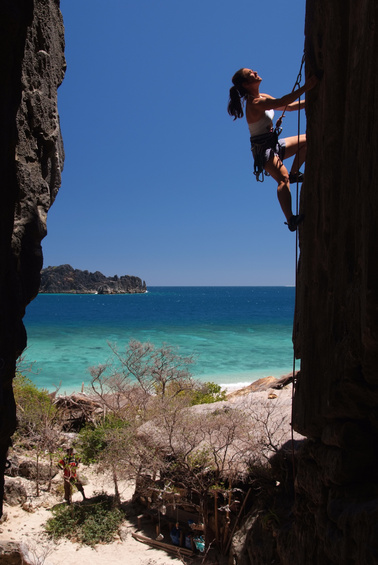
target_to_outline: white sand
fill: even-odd
[[[161,550],[154,549],[132,538],[131,533],[136,531],[135,526],[126,520],[122,528],[120,537],[111,544],[97,545],[94,549],[67,541],[53,542],[44,532],[43,525],[52,514],[49,508],[63,501],[43,492],[40,498],[30,497],[31,505],[36,508],[34,512],[27,512],[19,506],[4,505],[4,511],[7,515],[7,519],[0,525],[0,543],[6,541],[22,543],[29,551],[29,561],[34,565],[122,565],[174,565],[183,562]],[[90,497],[96,492],[103,491],[113,495],[114,490],[109,482],[85,469],[82,474],[89,478],[85,489],[86,496]],[[131,498],[134,489],[132,484],[123,484],[121,494],[122,500],[127,500]],[[82,499],[80,493],[74,492],[73,501],[78,501]],[[62,483],[61,473],[53,481]]]

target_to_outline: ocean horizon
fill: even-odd
[[[110,295],[78,294],[40,294],[27,308],[24,321],[28,337],[28,346],[23,355],[22,371],[32,368],[26,374],[38,386],[54,392],[58,387],[61,394],[77,392],[90,384],[90,367],[106,363],[112,354],[109,344],[117,345],[119,349],[125,348],[131,339],[152,343],[157,346],[167,344],[177,348],[177,353],[186,356],[193,355],[196,361],[191,367],[193,377],[203,382],[210,381],[229,389],[241,388],[262,377],[271,376],[279,377],[293,371],[292,329],[294,312],[295,288],[290,286],[266,287],[223,286],[203,287],[168,287],[148,287],[148,292],[140,294]]]

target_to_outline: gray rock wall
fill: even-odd
[[[26,335],[22,320],[26,306],[38,293],[42,263],[41,241],[46,234],[46,214],[57,194],[64,157],[57,107],[57,89],[63,80],[65,68],[64,49],[64,28],[58,0],[3,0],[0,5],[0,175],[2,191],[0,213],[0,255],[1,259],[0,282],[0,477],[2,477],[9,438],[15,427],[15,410],[11,383],[14,375],[16,358],[26,346]],[[0,497],[2,501],[3,483],[0,483]]]

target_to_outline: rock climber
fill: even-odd
[[[265,172],[273,177],[278,184],[277,194],[280,205],[286,218],[289,231],[296,231],[298,225],[303,220],[303,215],[294,215],[292,211],[292,202],[290,188],[290,182],[303,182],[303,175],[299,170],[305,160],[306,152],[306,134],[279,139],[277,133],[273,127],[274,110],[286,111],[293,111],[304,108],[305,100],[298,98],[316,85],[317,79],[314,75],[301,87],[289,94],[277,99],[267,94],[261,94],[259,90],[262,80],[257,71],[246,68],[242,68],[236,72],[232,78],[233,85],[230,90],[230,96],[227,111],[235,120],[244,116],[243,106],[250,133],[251,147],[254,159],[254,167],[257,180]],[[283,160],[295,155],[290,174],[283,164]]]

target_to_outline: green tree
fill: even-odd
[[[16,441],[21,442],[27,442],[34,449],[36,456],[36,493],[39,497],[40,469],[40,457],[43,451],[49,452],[50,466],[50,476],[49,489],[51,485],[53,458],[52,456],[57,447],[59,434],[55,426],[58,418],[58,413],[51,397],[47,391],[43,389],[39,389],[30,379],[20,373],[17,373],[13,384],[17,415],[17,422],[18,426],[16,434]]]
[[[78,442],[78,446],[83,462],[87,464],[94,464],[100,469],[102,473],[109,473],[113,481],[115,493],[115,501],[118,506],[120,503],[119,480],[129,476],[129,460],[130,446],[134,438],[134,433],[129,423],[113,416],[109,416],[97,426],[87,426],[83,428],[79,434]]]
[[[191,400],[191,405],[206,404],[222,401],[226,400],[226,391],[222,390],[221,386],[215,383],[211,382],[207,382],[203,383],[197,383],[192,392],[190,392]]]

